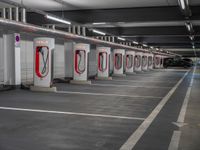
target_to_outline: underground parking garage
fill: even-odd
[[[45,0],[41,1],[23,0],[0,0],[0,150],[198,150],[200,135],[199,96],[200,82],[200,49],[199,36],[200,2],[196,0],[122,0],[97,1],[89,0]]]

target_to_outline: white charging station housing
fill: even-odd
[[[114,75],[125,75],[124,72],[124,60],[125,50],[123,49],[115,49],[113,54],[114,58]]]
[[[148,55],[150,54],[146,53],[143,53],[142,60],[142,69],[143,71],[147,71],[148,69]]]
[[[55,48],[55,40],[54,38],[50,38],[42,37],[40,38],[35,38],[34,41],[34,59],[33,57],[34,63],[34,86],[37,87],[43,87],[47,88],[51,87],[52,83],[52,78],[53,80],[52,73],[52,57],[53,51]],[[42,56],[38,52],[39,48],[40,49],[45,51],[43,52],[45,56],[44,60],[43,60]],[[42,72],[40,76],[41,69],[42,71],[44,67],[46,67],[45,70],[44,75]],[[42,61],[45,61],[45,65],[44,62]]]
[[[138,72],[142,71],[142,59],[143,53],[141,52],[136,52],[135,57],[135,71]]]
[[[71,83],[73,83],[73,81],[83,81],[87,81],[88,79],[88,54],[90,51],[90,46],[89,44],[81,43],[75,43],[74,45],[73,52],[74,60],[73,69],[74,67],[73,72],[73,80]]]
[[[133,51],[126,51],[126,57],[125,55],[126,63],[125,67],[126,65],[125,69],[126,73],[134,73],[134,69],[135,57],[135,52]]]
[[[101,79],[106,78],[104,79],[109,78],[110,68],[110,60],[111,48],[109,47],[99,47],[101,46],[97,47],[97,77],[99,78],[103,78]]]
[[[155,69],[159,69],[161,66],[161,55],[154,55],[154,65]]]
[[[148,54],[148,70],[152,70],[153,68],[153,54]]]

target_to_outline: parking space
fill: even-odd
[[[1,143],[0,148],[8,150],[14,148],[17,150],[26,149],[33,150],[31,149],[44,150],[48,149],[57,150],[84,150],[115,150],[119,149],[156,107],[164,97],[184,75],[186,71],[179,72],[173,71],[169,71],[161,72],[157,71],[148,73],[146,78],[147,73],[142,73],[139,75],[129,75],[126,77],[114,77],[112,81],[92,81],[92,85],[75,85],[64,83],[57,83],[58,93],[43,93],[26,91],[18,89],[18,90],[2,92],[0,94],[0,116],[1,120],[0,127],[0,139]],[[142,81],[144,79],[148,80],[150,78],[154,79],[158,82],[149,81],[149,82]],[[169,84],[166,80],[170,80]]]

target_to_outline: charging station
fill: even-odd
[[[135,71],[138,72],[142,71],[142,59],[143,53],[141,52],[136,52],[135,57]]]
[[[143,71],[147,71],[148,69],[148,53],[143,53],[142,60],[142,69]]]
[[[148,70],[152,70],[153,68],[153,54],[148,54]]]
[[[53,73],[53,52],[55,48],[55,39],[51,38],[49,38],[43,37],[45,38],[35,38],[34,41],[34,86],[31,87],[31,90],[35,91],[54,92],[56,91],[56,87],[52,87]]]
[[[135,73],[134,72],[134,66],[135,52],[133,51],[126,51],[126,57],[125,55],[126,61],[126,69],[125,67],[126,73],[131,74]]]
[[[117,76],[125,76],[124,71],[124,60],[125,50],[123,49],[115,49],[114,52],[114,74],[112,75]]]
[[[112,80],[112,77],[109,76],[110,68],[110,58],[111,48],[109,47],[97,47],[97,64],[98,68],[97,71],[97,75],[96,79],[103,80]]]
[[[73,69],[74,67],[73,74],[73,80],[70,81],[70,83],[75,84],[91,84],[91,81],[88,80],[88,54],[90,51],[90,45],[88,44],[80,43],[76,43],[75,45],[74,43],[73,52],[74,60]]]
[[[161,65],[161,56],[159,55],[155,55],[154,58],[154,67],[155,69],[159,69],[161,67],[160,63]]]

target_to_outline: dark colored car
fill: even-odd
[[[185,58],[181,59],[183,58],[165,58],[164,60],[164,64],[163,64],[165,68],[170,67],[181,67],[188,68],[193,66],[193,61],[191,59]]]

